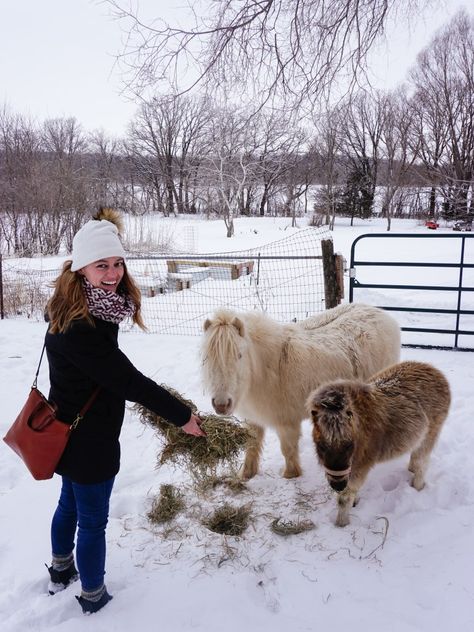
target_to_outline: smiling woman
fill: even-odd
[[[138,403],[179,427],[188,434],[203,436],[201,421],[186,404],[137,370],[118,347],[118,324],[127,317],[142,328],[140,291],[127,271],[124,251],[119,235],[120,222],[117,213],[111,209],[100,209],[95,218],[85,224],[74,237],[72,259],[65,262],[48,305],[49,328],[45,342],[50,372],[50,400],[57,408],[58,418],[71,426],[84,403],[99,385],[99,393],[87,413],[74,428],[55,472],[62,477],[62,492],[51,524],[52,565],[48,568],[51,580],[49,590],[52,595],[80,578],[82,591],[78,600],[84,612],[97,612],[111,600],[104,583],[105,565],[105,533],[113,484],[120,467],[120,436],[126,400]],[[73,554],[77,529],[77,533],[76,568]]]

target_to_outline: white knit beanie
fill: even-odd
[[[119,232],[117,226],[113,223],[105,219],[94,219],[87,222],[76,234],[73,239],[72,262],[71,271],[76,271],[87,265],[100,259],[104,259],[110,257],[125,257],[126,254],[119,237]]]

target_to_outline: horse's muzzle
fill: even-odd
[[[348,482],[348,478],[341,478],[337,479],[329,476],[327,478],[330,486],[333,490],[337,492],[341,492],[345,490],[347,486]]]
[[[226,415],[226,414],[230,414],[232,410],[232,399],[229,398],[226,402],[219,402],[214,398],[213,397],[211,401],[214,409],[217,414]]]

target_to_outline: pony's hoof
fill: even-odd
[[[300,467],[295,467],[293,468],[286,468],[283,473],[283,477],[288,479],[300,477],[302,475],[302,471]]]
[[[425,483],[422,479],[421,481],[416,479],[416,476],[411,483],[411,486],[418,491],[420,491],[425,487]]]
[[[244,481],[249,480],[254,477],[258,473],[258,469],[253,467],[246,467],[246,465],[242,466],[238,473],[238,477],[242,480]]]
[[[335,524],[335,526],[343,528],[344,527],[348,526],[350,523],[350,521],[348,517],[339,517],[339,515],[336,519]]]

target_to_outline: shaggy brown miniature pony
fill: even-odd
[[[412,486],[419,491],[425,486],[424,477],[430,455],[448,413],[450,404],[450,387],[444,375],[437,369],[426,363],[408,361],[396,364],[376,374],[366,383],[353,380],[341,380],[326,384],[311,393],[307,401],[307,407],[313,422],[313,437],[318,457],[325,470],[329,484],[338,494],[338,513],[335,524],[342,527],[349,524],[349,510],[356,503],[358,491],[364,482],[369,471],[375,464],[399,456],[408,451],[411,455],[408,468],[413,474]]]

